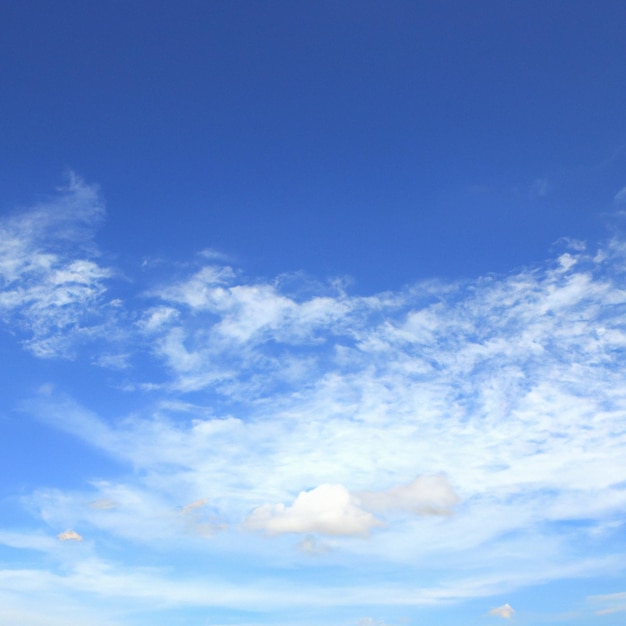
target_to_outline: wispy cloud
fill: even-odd
[[[123,300],[108,281],[118,270],[104,267],[93,245],[93,230],[104,213],[96,190],[76,180],[56,200],[5,220],[1,237],[8,246],[2,258],[2,315],[36,356],[66,356],[74,351],[87,367],[108,364],[105,403],[82,404],[55,381],[22,405],[28,413],[110,456],[122,468],[113,476],[87,477],[81,488],[39,488],[21,500],[53,538],[60,528],[77,528],[90,539],[79,548],[105,552],[111,541],[172,556],[186,549],[210,562],[265,563],[263,578],[273,580],[272,602],[285,604],[286,565],[341,567],[351,581],[341,603],[434,603],[506,592],[543,581],[617,570],[621,559],[608,539],[620,530],[611,525],[626,512],[626,375],[621,365],[626,347],[626,246],[619,238],[594,246],[562,241],[566,249],[540,266],[458,282],[425,282],[397,291],[359,297],[339,282],[317,283],[302,277],[251,278],[214,255],[199,255],[192,265],[134,279],[135,298]],[[166,576],[132,570],[126,584],[101,568],[93,577],[105,593],[142,593],[137,585],[152,584],[159,590],[172,583]],[[359,578],[372,562],[381,571],[403,571],[415,586],[377,590],[375,582]],[[172,603],[201,603],[206,581],[193,579],[185,590],[175,585],[163,593]],[[76,350],[88,337],[103,348],[99,359]],[[265,607],[268,602],[232,589],[225,596]],[[66,217],[34,222],[33,214],[57,211]],[[308,599],[323,597],[325,591],[304,585]],[[63,546],[64,559],[84,558]],[[59,582],[41,574],[42,586]],[[10,541],[29,543],[20,533]]]
[[[596,615],[610,615],[616,613],[626,612],[626,592],[618,592],[610,594],[591,596],[588,599],[594,604],[604,606],[595,610]]]
[[[358,499],[366,509],[383,511],[388,510],[404,510],[420,515],[443,515],[450,514],[454,506],[460,502],[459,498],[445,477],[441,475],[434,476],[420,476],[416,478],[409,484],[395,486],[383,491],[375,492],[362,492],[358,495]]]
[[[27,211],[17,212],[0,220],[0,316],[11,326],[23,329],[26,336],[23,343],[39,357],[66,356],[70,354],[74,343],[90,338],[96,326],[103,323],[101,311],[109,306],[105,298],[105,280],[113,274],[110,269],[101,265],[93,239],[96,227],[102,222],[105,212],[103,203],[95,186],[87,185],[75,175],[71,175],[68,185],[60,190],[59,195],[39,204]]]
[[[88,503],[89,507],[95,510],[110,510],[114,509],[118,507],[118,503],[113,500],[106,498],[101,498],[103,499],[94,500]]]

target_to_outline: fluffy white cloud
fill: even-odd
[[[346,488],[341,485],[324,484],[309,491],[301,492],[291,506],[266,504],[253,510],[244,523],[245,527],[255,530],[263,530],[269,534],[296,533],[318,533],[332,535],[367,535],[373,527],[382,526],[382,523],[369,513],[361,509]]]
[[[291,506],[266,504],[253,510],[243,524],[247,528],[265,531],[270,534],[293,533],[318,533],[330,535],[367,535],[372,528],[384,526],[383,522],[372,516],[371,511],[386,511],[401,510],[423,515],[442,515],[451,513],[451,507],[458,503],[459,499],[444,476],[420,476],[407,485],[395,486],[383,491],[352,494],[341,484],[325,484],[311,490],[300,493]],[[312,551],[313,545],[306,544],[307,551]]]

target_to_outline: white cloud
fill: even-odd
[[[508,603],[501,606],[494,608],[489,611],[489,614],[507,619],[511,618],[515,611]]]
[[[85,363],[106,365],[145,364],[141,377],[131,368],[106,371],[106,403],[94,396],[97,412],[54,390],[64,387],[57,379],[24,408],[45,422],[109,454],[122,467],[114,480],[89,480],[82,489],[39,489],[23,500],[39,522],[53,529],[79,527],[97,552],[115,541],[172,556],[183,545],[213,564],[226,552],[236,564],[264,563],[279,589],[286,571],[298,571],[306,552],[317,554],[307,565],[330,564],[361,574],[365,565],[436,581],[432,588],[386,588],[387,597],[370,582],[348,594],[360,602],[425,603],[500,593],[540,581],[619,570],[621,560],[608,540],[612,522],[626,513],[626,433],[626,376],[621,365],[626,344],[624,323],[626,246],[617,239],[591,252],[577,242],[543,266],[456,283],[424,283],[394,292],[360,297],[335,284],[312,284],[301,278],[249,279],[236,270],[216,264],[193,269],[178,278],[159,277],[160,288],[133,285],[142,296],[125,302],[111,296],[107,278],[115,273],[102,265],[92,242],[93,229],[102,213],[82,186],[61,196],[65,222],[44,217],[42,226],[28,214],[2,221],[5,248],[0,259],[2,316],[12,325],[19,319],[28,347],[40,356],[64,355],[82,341],[100,340],[103,351],[90,351]],[[46,541],[4,536],[24,550]],[[171,602],[201,601],[177,588]],[[605,533],[592,545],[587,541],[597,527]],[[462,584],[450,584],[447,572],[457,572]],[[144,573],[133,571],[130,582],[145,581]],[[328,591],[307,589],[315,599]],[[369,541],[352,540],[370,533]]]
[[[459,503],[459,498],[452,488],[445,476],[436,475],[434,476],[419,476],[407,485],[394,486],[385,491],[373,492],[362,492],[358,494],[359,501],[367,509],[376,511],[395,510],[404,510],[420,515],[443,515],[450,514],[454,506]]]
[[[332,535],[367,535],[372,528],[383,525],[374,516],[360,508],[345,487],[341,485],[324,484],[309,491],[300,492],[292,506],[266,504],[253,510],[244,523],[245,527],[255,530],[262,530],[270,534],[295,533],[316,533]]]
[[[58,535],[58,539],[61,541],[82,541],[83,537],[74,530],[66,530]]]
[[[13,214],[0,220],[0,317],[15,330],[19,329],[26,333],[24,343],[36,356],[45,357],[71,354],[73,344],[92,338],[98,326],[106,323],[106,314],[115,307],[108,307],[105,298],[105,280],[112,276],[111,270],[99,264],[93,240],[95,229],[104,217],[104,207],[96,187],[88,185],[72,174],[68,186],[60,190],[58,196],[38,205],[27,211]]]

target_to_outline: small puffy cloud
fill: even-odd
[[[363,492],[358,495],[360,503],[367,509],[376,511],[401,510],[421,515],[445,515],[450,514],[452,508],[459,502],[459,498],[449,483],[446,477],[442,475],[433,475],[429,476],[419,476],[407,485],[399,485],[383,491]]]
[[[489,612],[490,615],[501,617],[506,619],[510,619],[515,612],[513,608],[507,603],[501,606],[493,608]]]
[[[264,531],[271,535],[287,533],[317,533],[331,535],[367,535],[372,528],[383,524],[371,514],[360,508],[354,498],[345,487],[339,484],[323,484],[312,490],[300,492],[292,506],[266,504],[253,510],[244,523],[245,528]]]
[[[386,626],[385,622],[378,620],[376,620],[370,617],[360,618],[357,623],[356,621],[356,626]]]
[[[61,533],[57,536],[60,541],[82,541],[83,537],[74,530],[68,530]]]

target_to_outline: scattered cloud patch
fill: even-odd
[[[489,610],[489,614],[494,616],[501,617],[507,619],[511,618],[515,612],[513,608],[507,603],[503,605]]]
[[[444,475],[435,475],[433,476],[419,476],[409,484],[392,487],[385,491],[371,492],[362,492],[357,495],[363,507],[369,510],[376,511],[398,510],[410,512],[419,515],[447,515],[451,513],[453,508],[460,500]]]
[[[68,185],[60,190],[59,195],[30,209],[0,219],[0,319],[23,333],[23,344],[38,357],[70,356],[77,342],[92,340],[95,333],[99,334],[106,323],[110,307],[107,303],[105,282],[112,276],[112,270],[101,265],[93,239],[96,227],[102,222],[105,212],[97,187],[85,183],[75,175],[71,175]]]
[[[77,541],[79,542],[83,540],[83,537],[74,530],[68,530],[61,533],[57,536],[60,541]]]

